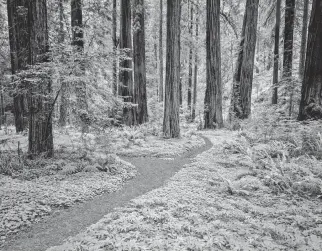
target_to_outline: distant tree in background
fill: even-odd
[[[167,32],[166,55],[166,71],[165,94],[164,114],[163,125],[163,133],[165,137],[175,138],[180,136],[179,115],[180,99],[179,93],[180,75],[180,30],[181,8],[181,0],[173,0],[171,1],[167,1]]]
[[[305,56],[307,43],[308,21],[308,14],[309,4],[309,0],[304,0],[303,16],[302,25],[301,44],[300,58],[299,73],[301,79],[303,79],[305,66]]]
[[[272,104],[277,104],[278,100],[278,83],[279,63],[279,50],[280,34],[280,30],[281,10],[281,0],[277,0],[276,3],[276,17],[275,30],[275,34],[274,41],[275,39],[274,52],[274,59],[273,78],[273,89]]]
[[[302,84],[302,93],[300,105],[300,109],[298,117],[299,120],[316,119],[322,119],[322,62],[321,58],[322,52],[322,0],[313,0],[312,7],[311,17],[309,26],[308,41],[306,56],[304,76]]]
[[[84,52],[84,42],[83,21],[82,0],[71,0],[71,15],[72,37],[72,44],[74,48],[74,52],[76,57],[76,61],[78,64],[76,68],[75,75],[77,78],[75,85],[75,91],[77,99],[77,116],[82,128],[82,132],[88,132],[89,128],[88,121],[88,108],[86,88],[86,83],[84,79],[85,77],[85,64],[83,56]]]
[[[144,0],[133,0],[133,51],[134,73],[134,91],[133,102],[137,105],[136,114],[137,123],[140,124],[146,123],[148,120],[147,99],[146,82],[146,73],[145,42],[145,11]]]
[[[220,128],[223,126],[222,107],[222,91],[221,68],[221,55],[220,32],[220,0],[213,1],[211,0],[207,0],[207,16],[206,43],[207,59],[206,63],[207,71],[207,78],[205,98],[204,105],[205,105],[204,112],[204,127],[211,129],[216,128]]]
[[[194,121],[196,116],[197,95],[198,75],[198,55],[199,49],[198,45],[199,27],[199,0],[197,0],[195,11],[196,12],[195,17],[195,35],[196,45],[194,51],[194,70],[193,89],[193,98],[192,111],[191,120]]]
[[[117,49],[119,41],[118,42],[117,35],[117,1],[115,0],[113,0],[112,13],[112,34],[113,52],[113,93],[116,97],[117,93],[118,86],[117,67],[117,60],[118,62],[117,53]]]
[[[66,126],[68,113],[69,103],[69,90],[67,82],[61,77],[60,76],[60,81],[61,87],[60,94],[61,100],[60,98],[59,113],[59,123],[61,127]],[[65,39],[64,22],[64,0],[59,0],[58,4],[59,14],[59,36],[58,40],[59,46],[59,53],[62,54]]]
[[[160,0],[160,9],[159,28],[159,102],[163,102],[164,98],[164,80],[163,73],[164,75],[163,50],[163,0]]]

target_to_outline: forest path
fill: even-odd
[[[185,164],[189,164],[194,157],[201,153],[210,149],[213,146],[209,139],[204,137],[206,144],[199,148],[194,149],[178,157],[171,159],[148,158],[144,157],[137,158],[129,157],[124,159],[137,167],[138,174],[135,178],[125,183],[122,189],[113,193],[105,194],[96,197],[92,200],[74,206],[68,209],[60,211],[60,213],[52,215],[35,224],[29,229],[16,235],[14,239],[8,240],[2,250],[9,251],[41,251],[53,246],[61,245],[65,239],[70,236],[74,236],[102,218],[105,215],[113,211],[115,208],[123,206],[131,200],[163,185],[165,181],[171,177],[182,168]]]

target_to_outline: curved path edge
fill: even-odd
[[[205,139],[205,144],[198,148],[193,149],[174,159],[170,160],[143,157],[135,158],[122,158],[136,166],[138,173],[136,177],[126,182],[120,190],[112,193],[108,193],[97,196],[91,200],[75,205],[68,209],[60,211],[60,213],[52,215],[35,224],[29,229],[16,235],[14,238],[6,242],[2,250],[11,251],[41,251],[53,246],[61,245],[67,237],[73,236],[84,230],[89,226],[97,222],[107,214],[113,211],[115,208],[124,206],[131,200],[161,186],[185,165],[190,163],[194,157],[201,153],[210,149],[213,145],[208,138],[201,136]]]

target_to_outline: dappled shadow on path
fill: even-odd
[[[201,153],[210,149],[213,144],[206,138],[204,138],[206,144],[199,148],[194,149],[180,156],[173,159],[165,159],[141,157],[139,158],[123,158],[137,167],[138,171],[138,175],[133,179],[127,182],[120,190],[113,193],[100,195],[91,200],[84,203],[78,204],[68,209],[60,211],[59,214],[54,214],[38,223],[34,224],[30,229],[20,233],[6,243],[2,250],[9,251],[40,251],[45,250],[50,247],[62,244],[64,240],[70,236],[74,236],[99,220],[105,215],[113,211],[114,208],[125,206],[130,200],[148,192],[163,185],[165,181],[171,177],[185,165],[190,163],[192,159]]]

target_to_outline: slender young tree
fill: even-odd
[[[322,0],[313,0],[312,9],[309,28],[308,39],[308,43],[307,47],[306,56],[304,76],[302,84],[302,93],[299,112],[298,118],[299,120],[316,119],[322,119],[322,62],[321,58],[322,52]]]
[[[28,2],[21,0],[7,0],[8,23],[9,31],[10,52],[11,58],[11,70],[13,75],[17,73],[22,70],[26,69],[28,64],[30,64],[29,46],[29,42],[28,15]],[[15,89],[13,101],[14,105],[14,112],[16,132],[22,132],[25,128],[25,124],[24,119],[27,115],[27,110],[25,104],[25,100],[24,89],[27,87],[20,83]],[[20,11],[18,16],[18,6]]]
[[[77,58],[78,66],[76,72],[76,76],[79,77],[75,87],[75,91],[77,99],[78,112],[79,121],[81,122],[82,132],[88,132],[89,129],[88,124],[88,109],[86,89],[86,82],[82,79],[85,75],[85,63],[82,58],[84,51],[84,40],[83,25],[82,2],[81,0],[71,0],[71,15],[72,37],[72,44]]]
[[[276,15],[275,32],[275,36],[274,55],[274,61],[273,80],[273,89],[272,104],[277,104],[278,100],[278,81],[279,61],[279,49],[280,33],[280,29],[281,11],[280,12],[281,4],[281,0],[277,0],[276,5]]]
[[[189,119],[191,119],[192,109],[192,90],[193,72],[193,47],[192,43],[193,33],[193,3],[191,3],[190,6],[190,11],[189,30],[188,30],[191,40],[189,44],[189,57],[188,76],[188,83],[187,104],[190,117]]]
[[[165,137],[175,138],[180,136],[179,113],[180,101],[179,94],[180,72],[180,30],[181,8],[181,0],[173,0],[171,1],[167,1],[167,28],[166,59],[166,71],[165,94],[164,116],[163,123],[163,133]]]
[[[163,0],[160,0],[160,9],[159,28],[159,102],[163,102],[164,97],[163,84],[164,86],[163,73],[164,69],[163,62]]]
[[[117,4],[116,0],[113,0],[112,13],[112,33],[113,51],[113,93],[116,97],[117,93],[118,84],[117,73],[117,60],[118,62],[117,55],[117,48],[118,44],[117,35]]]
[[[204,127],[211,129],[216,128],[220,128],[223,126],[222,107],[222,93],[221,70],[221,62],[220,27],[220,0],[212,1],[214,0],[207,0],[207,26],[206,33],[207,69],[207,82],[204,105],[205,105],[204,118]]]
[[[294,29],[295,7],[295,0],[285,0],[285,19],[284,40],[284,47],[283,68],[283,78],[290,78],[292,75],[293,50],[293,37]]]
[[[232,101],[230,111],[230,118],[234,118],[245,119],[249,117],[251,113],[251,98],[252,90],[253,74],[254,62],[256,43],[256,38],[257,24],[258,14],[259,0],[247,0],[246,5],[243,25],[242,36],[236,69],[236,72],[234,77],[232,95]]]
[[[61,87],[61,96],[59,110],[59,123],[61,127],[66,126],[68,112],[69,100],[69,95],[68,84],[61,78],[60,77]],[[64,23],[64,11],[63,0],[59,0],[58,4],[59,10],[59,35],[58,42],[60,47],[60,51],[62,54],[62,47],[64,43],[65,38]]]
[[[198,73],[198,46],[195,46],[194,57],[194,73],[193,92],[193,96],[192,115],[192,121],[194,121],[196,116],[196,111],[197,95],[197,91]],[[199,0],[197,0],[197,4],[195,9],[196,11],[196,15],[195,23],[196,21],[195,28],[195,34],[196,44],[198,44],[199,30]]]
[[[148,120],[147,102],[146,79],[145,39],[145,19],[144,10],[145,12],[144,0],[133,0],[133,50],[134,72],[134,103],[138,106],[136,110],[137,114],[137,123],[140,124],[146,123]]]
[[[308,12],[309,0],[304,0],[303,18],[302,25],[301,47],[300,53],[300,57],[299,74],[301,79],[303,79],[305,66],[305,55],[307,42],[308,22]]]

